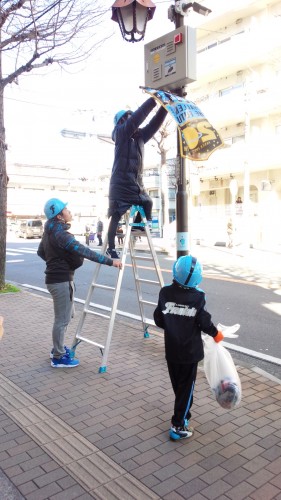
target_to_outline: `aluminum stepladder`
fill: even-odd
[[[156,306],[158,302],[144,301],[141,284],[154,285],[158,285],[160,289],[164,284],[156,252],[153,246],[152,239],[143,207],[138,205],[133,205],[127,218],[126,225],[126,233],[123,242],[123,249],[120,258],[122,265],[122,269],[118,271],[116,287],[106,285],[97,283],[97,281],[102,264],[97,263],[91,284],[88,291],[84,306],[76,331],[71,350],[71,354],[75,356],[75,350],[79,343],[84,341],[97,347],[102,351],[102,362],[98,373],[104,373],[107,369],[107,363],[117,309],[125,266],[127,255],[129,250],[131,257],[131,261],[140,311],[144,337],[149,337],[148,328],[149,325],[154,325],[153,321],[145,317],[145,306]],[[107,337],[105,345],[86,338],[81,334],[87,313],[109,319],[109,323]],[[90,309],[91,299],[94,293],[97,289],[101,289],[113,292],[112,306],[108,315]],[[141,279],[137,263],[139,261],[154,262],[154,267],[150,268],[156,275],[156,280]],[[150,255],[138,255],[135,246],[135,238],[147,236]],[[107,235],[101,248],[102,255],[104,254],[107,247],[108,236]],[[134,219],[138,211],[141,216],[141,222],[135,224]],[[132,225],[135,228],[142,228],[145,230],[132,232]]]

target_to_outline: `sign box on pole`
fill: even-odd
[[[145,86],[156,89],[169,90],[177,89],[186,85],[196,80],[196,29],[187,26],[183,26],[145,45]]]

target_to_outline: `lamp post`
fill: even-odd
[[[122,35],[125,40],[132,42],[142,40],[144,37],[147,21],[153,18],[155,6],[150,0],[116,0],[112,7],[112,19],[119,24]],[[178,172],[176,202],[176,217],[177,239],[177,258],[188,254],[189,241],[188,240],[188,205],[186,171],[186,159],[181,156],[180,151],[180,138],[178,133],[177,140],[177,160]],[[211,10],[196,2],[192,2],[186,3],[182,0],[175,0],[174,5],[170,6],[168,10],[168,17],[175,25],[176,29],[184,26],[184,17],[191,10],[205,16],[212,12]],[[174,93],[181,97],[185,97],[185,86],[175,89]]]

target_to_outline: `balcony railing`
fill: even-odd
[[[274,59],[280,56],[281,50],[281,39],[280,34],[281,26],[281,22],[272,17],[267,23],[259,24],[258,26],[250,30],[240,32],[233,36],[227,38],[224,43],[214,41],[205,48],[201,47],[198,51],[197,56],[197,80],[204,84],[204,80],[208,81],[212,78],[217,79],[229,73],[233,73],[244,68],[252,67],[262,61],[266,60],[270,55],[274,53]]]

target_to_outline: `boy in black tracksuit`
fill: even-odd
[[[202,267],[195,257],[188,255],[179,258],[175,263],[173,269],[173,283],[160,289],[158,305],[154,312],[154,321],[157,326],[164,329],[165,353],[170,378],[175,395],[174,412],[171,421],[170,438],[176,440],[193,436],[193,430],[188,425],[191,414],[190,410],[193,402],[193,393],[196,379],[198,362],[204,358],[203,342],[201,336],[201,331],[213,337],[216,342],[223,340],[223,334],[217,330],[211,319],[210,315],[205,308],[205,293],[196,286],[202,281]]]

